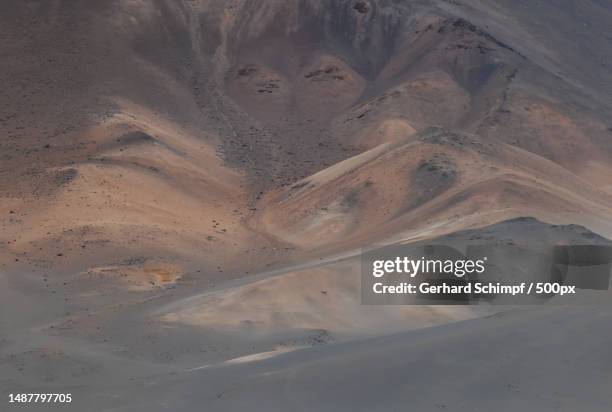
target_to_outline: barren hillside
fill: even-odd
[[[106,380],[116,366],[124,377],[172,373],[192,365],[361,339],[478,317],[490,312],[481,308],[371,308],[358,305],[359,250],[377,245],[435,239],[470,230],[493,231],[496,237],[524,229],[524,218],[538,219],[528,230],[552,243],[567,238],[548,231],[612,238],[612,5],[609,1],[370,0],[4,0],[0,5],[0,365],[9,372],[0,374],[0,386],[15,389],[52,385],[77,385],[83,376],[95,383]],[[482,319],[468,326],[486,335],[492,328]],[[332,349],[324,363],[344,362]]]

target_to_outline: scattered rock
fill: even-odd
[[[256,72],[257,72],[257,68],[254,66],[247,66],[240,68],[237,72],[238,76],[248,76]]]
[[[358,12],[362,14],[363,14],[367,13],[370,9],[370,8],[368,4],[366,1],[357,1],[354,6],[353,8]]]

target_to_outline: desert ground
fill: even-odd
[[[609,0],[561,1],[457,0],[5,0],[0,3],[0,385],[0,410],[151,411],[443,411],[610,411],[612,407],[612,307],[606,291],[580,291],[573,301],[534,307],[490,306],[369,306],[360,301],[360,253],[376,246],[454,240],[539,245],[611,243],[612,223],[612,4]],[[9,393],[72,393],[70,405],[9,405]],[[509,257],[508,266],[521,268],[523,255]]]

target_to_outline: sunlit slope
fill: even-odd
[[[597,218],[603,223],[610,212],[610,195],[548,160],[519,148],[497,141],[485,140],[476,135],[452,132],[445,129],[434,128],[401,140],[383,144],[313,175],[284,190],[271,194],[265,198],[266,206],[253,220],[254,227],[269,231],[285,241],[310,248],[354,247],[408,232],[435,228],[434,232],[460,230],[474,225],[481,226],[514,216],[534,216],[551,222],[576,221],[592,225]],[[596,229],[610,232],[610,227],[603,225]]]

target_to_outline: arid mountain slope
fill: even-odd
[[[380,242],[403,231],[437,233],[427,230],[432,225],[445,232],[494,223],[500,219],[525,215],[536,216],[547,221],[573,221],[589,225],[599,220],[598,229],[609,234],[612,228],[608,222],[612,197],[554,163],[534,154],[499,141],[484,140],[476,135],[450,132],[444,129],[431,128],[405,139],[386,143],[317,173],[286,189],[266,197],[267,205],[253,219],[257,228],[277,236],[290,243],[319,248],[319,253],[339,246],[357,248],[376,240]]]
[[[490,189],[462,195],[467,203],[488,191],[527,185],[508,176],[504,168],[477,152],[470,154],[471,165],[444,152],[417,155],[410,149],[392,148],[430,126],[443,126],[451,132],[469,132],[488,145],[508,144],[542,157],[541,178],[550,182],[547,188],[534,189],[550,200],[530,200],[528,205],[506,205],[515,215],[533,214],[560,196],[571,204],[563,190],[584,189],[576,201],[586,202],[587,223],[605,197],[612,158],[609,117],[612,100],[607,89],[595,86],[605,73],[605,57],[611,54],[602,25],[609,10],[593,1],[577,7],[593,27],[565,26],[548,36],[539,23],[507,3],[494,10],[486,3],[359,1],[142,2],[122,0],[90,3],[55,1],[4,2],[2,11],[4,44],[2,110],[2,215],[4,268],[33,266],[79,272],[95,267],[115,267],[132,258],[182,260],[184,267],[216,270],[230,249],[243,253],[259,243],[278,251],[248,264],[275,263],[286,251],[322,242],[322,237],[351,223],[328,221],[350,216],[363,233],[391,219],[396,231],[414,229],[414,219],[394,220],[417,206],[406,204],[408,198],[443,215],[417,218],[429,222],[454,212],[437,195],[459,193],[452,180],[462,181],[480,162],[503,171],[488,175]],[[394,151],[349,177],[354,183],[335,181],[342,187],[333,196],[353,195],[353,203],[330,198],[315,207],[329,209],[319,221],[326,229],[310,238],[313,222],[296,225],[281,217],[273,226],[248,223],[253,212],[299,219],[302,213],[288,201],[270,201],[279,188],[305,183],[316,172],[347,167],[341,161],[359,155],[352,163],[371,156],[370,151]],[[448,162],[459,171],[430,190],[417,174],[420,162]],[[385,205],[371,217],[358,219],[357,190]],[[571,21],[576,8],[546,4],[539,11],[559,22]],[[559,189],[567,180],[546,161],[552,161],[576,175],[570,188]],[[416,185],[392,182],[404,166],[408,182],[411,167]],[[584,71],[576,73],[577,43],[589,44],[588,53],[579,54]],[[82,245],[96,241],[95,259]],[[354,244],[369,242],[367,235],[359,235]],[[558,212],[580,209],[559,205]],[[339,206],[344,217],[331,217]],[[378,182],[368,187],[372,174]],[[296,233],[288,238],[278,231]]]
[[[439,349],[473,346],[474,336],[486,336],[487,354],[522,338],[498,331],[495,317],[466,323],[466,333],[455,333],[457,325],[382,340],[381,346],[355,342],[249,364],[278,352],[361,339],[482,316],[490,312],[481,308],[369,307],[359,303],[359,251],[374,245],[416,242],[455,236],[530,236],[533,239],[556,242],[612,237],[612,3],[607,0],[533,2],[525,0],[4,0],[0,2],[0,391],[34,392],[42,386],[59,390],[73,384],[100,400],[98,408],[118,406],[116,384],[126,393],[174,391],[177,380],[226,411],[226,395],[239,407],[258,398],[249,390],[256,388],[264,396],[281,379],[289,397],[311,390],[326,401],[326,388],[319,386],[319,372],[342,382],[356,366],[397,372],[395,358],[416,359],[399,376],[417,368],[431,372],[423,382],[429,386],[447,365],[422,365],[432,354],[422,342],[445,341]],[[533,340],[565,320],[568,312],[551,310],[539,320],[519,313],[503,319],[505,327],[527,324],[524,336]],[[493,361],[486,384],[495,391],[515,385],[513,368],[501,372]],[[572,318],[577,333],[601,324],[584,311]],[[166,407],[155,397],[125,410],[149,410]],[[580,339],[581,350],[597,353],[609,343]],[[215,372],[245,374],[220,383]],[[479,379],[466,386],[469,391],[483,383]],[[504,358],[500,368],[517,363]]]

